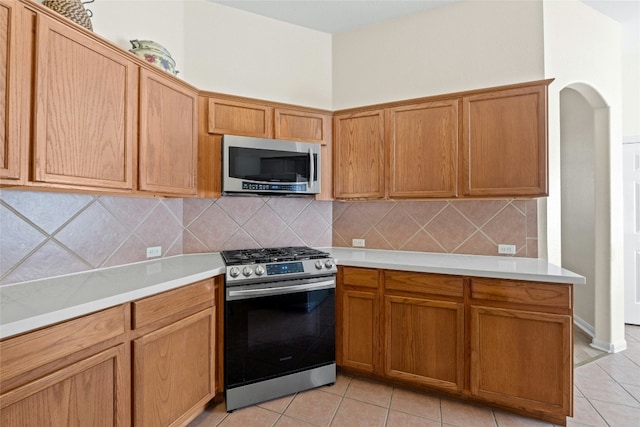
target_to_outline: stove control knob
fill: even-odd
[[[315,262],[315,265],[316,269],[321,270],[323,268],[323,264],[322,261],[319,260]]]
[[[261,266],[257,266],[255,270],[255,274],[259,276],[263,275],[265,271],[263,267]]]
[[[334,267],[334,264],[332,260],[327,260],[325,263],[325,267],[328,269],[330,269]]]
[[[229,270],[229,275],[233,278],[239,277],[240,271],[238,267],[231,267],[230,272]]]
[[[247,277],[251,276],[253,272],[253,270],[249,267],[244,267],[242,271],[243,275]]]

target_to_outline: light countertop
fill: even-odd
[[[0,287],[0,339],[11,336],[142,298],[225,273],[224,263],[219,253],[176,256],[115,267],[95,270],[63,276],[8,285]]]
[[[587,280],[582,276],[550,263],[543,259],[514,257],[467,255],[382,250],[347,248],[335,248],[326,248],[336,260],[337,265],[386,269],[481,277],[560,283],[585,284]]]
[[[169,290],[225,273],[224,261],[218,253],[177,256],[51,278],[0,286],[0,339],[15,335]],[[348,248],[320,248],[330,251],[339,265],[482,277],[487,277],[555,283],[583,284],[587,282],[584,277],[540,259],[509,257],[444,254]]]

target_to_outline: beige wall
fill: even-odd
[[[594,248],[596,257],[595,286],[595,340],[608,349],[616,351],[624,347],[624,294],[622,252],[623,244],[622,223],[622,140],[621,25],[577,0],[544,2],[544,28],[545,76],[555,78],[549,89],[549,197],[545,200],[546,211],[539,211],[541,236],[548,240],[542,245],[548,249],[547,259],[556,264],[562,265],[562,221],[561,192],[572,190],[561,186],[561,130],[560,93],[564,87],[571,87],[581,91],[593,109],[595,174]]]
[[[101,0],[86,6],[94,12],[92,20],[95,32],[126,49],[131,49],[130,39],[154,40],[167,48],[176,62],[178,77],[203,90],[218,92],[327,109],[332,107],[331,91],[332,81],[331,35],[275,20],[202,0],[179,1],[161,0]]]
[[[347,32],[336,34],[333,41],[333,107],[338,109],[389,101],[535,80],[544,78],[542,2],[532,1],[464,1],[413,15]]]

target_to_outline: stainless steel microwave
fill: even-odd
[[[232,194],[246,193],[272,195],[311,195],[320,193],[321,171],[321,164],[320,145],[311,143],[229,135],[224,135],[222,139],[222,160],[223,164],[222,187],[223,193]]]

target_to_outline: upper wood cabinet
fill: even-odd
[[[328,113],[316,113],[308,111],[276,107],[274,111],[274,131],[276,139],[292,140],[296,141],[316,143],[321,144],[322,174],[321,189],[321,193],[316,196],[316,200],[333,200],[332,159],[332,147],[331,124],[332,116]]]
[[[196,90],[168,79],[155,71],[141,69],[140,83],[139,186],[140,190],[172,195],[195,195],[197,188],[197,156],[198,146],[197,113],[198,96]]]
[[[400,199],[471,197],[537,197],[547,195],[547,86],[552,80],[541,81],[438,96],[365,107],[339,112],[334,116],[334,189],[336,198]],[[385,169],[375,142],[383,140]],[[373,123],[386,115],[386,124]],[[383,139],[375,132],[384,127]]]
[[[200,115],[198,127],[199,137],[198,184],[198,196],[203,197],[219,197],[221,193],[220,176],[221,161],[220,156],[222,135],[227,134],[314,143],[321,144],[322,172],[321,193],[315,196],[317,200],[333,200],[331,113],[303,107],[288,106],[267,101],[249,100],[244,98],[228,96],[222,97],[219,93],[200,97]]]
[[[225,99],[209,98],[208,103],[208,129],[209,133],[218,134],[229,134],[267,138],[273,138],[273,107],[260,104],[256,104]]]
[[[384,109],[364,112],[334,116],[334,197],[339,198],[366,198],[370,199],[383,198],[385,194],[384,137]]]
[[[84,35],[74,28],[43,15],[38,15],[35,88],[36,107],[33,181],[40,183],[128,190],[134,189],[134,169],[136,158],[136,150],[138,90],[138,66],[122,53]]]
[[[536,85],[465,96],[462,98],[464,115],[463,120],[462,159],[462,192],[467,196],[548,196],[547,177],[547,84]]]
[[[390,198],[456,197],[457,193],[458,135],[458,99],[453,99],[393,108],[389,110],[388,135],[389,155],[389,181],[388,194]]]
[[[18,63],[25,60],[22,55],[18,55],[17,20],[19,19],[18,10],[19,5],[14,0],[0,0],[0,139],[2,146],[0,150],[0,178],[3,182],[19,184],[24,180],[24,172],[22,168],[22,159],[25,154],[23,147],[27,146],[21,142],[21,128],[19,121],[23,115],[20,109],[22,92],[18,89],[20,84],[23,80],[18,72]]]

